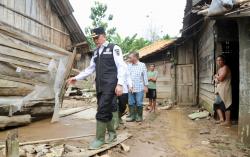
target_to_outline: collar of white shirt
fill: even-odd
[[[103,47],[107,47],[109,43],[107,40],[106,42],[102,44]]]

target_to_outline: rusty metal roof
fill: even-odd
[[[161,41],[157,41],[139,50],[138,51],[141,59],[142,58],[152,54],[156,53],[166,48],[171,45],[171,44],[175,42],[175,40],[159,40]]]

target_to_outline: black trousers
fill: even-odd
[[[126,108],[126,104],[128,104],[128,93],[125,93],[120,96],[119,97],[115,96],[113,100],[112,111],[112,112],[116,112],[117,111],[117,107],[119,108],[119,112],[123,114],[125,112]]]
[[[97,93],[97,102],[98,106],[97,109],[96,120],[103,122],[108,122],[112,120],[112,115],[113,103],[115,95],[114,93]]]

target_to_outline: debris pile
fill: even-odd
[[[167,110],[171,109],[174,105],[174,102],[170,99],[164,99],[160,102],[158,102],[159,106],[160,106],[159,109],[162,110]]]
[[[67,90],[65,94],[65,99],[72,99],[81,100],[85,100],[92,103],[96,102],[96,92],[95,87],[94,87],[92,82],[90,81],[82,80],[84,81],[77,81],[77,83],[73,85],[70,85]]]

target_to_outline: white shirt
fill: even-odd
[[[129,73],[127,65],[126,64],[125,78],[123,88],[123,93],[128,93],[129,88],[132,88],[133,87],[132,82],[132,80],[130,76],[130,73]]]
[[[113,49],[113,56],[117,69],[117,75],[118,83],[116,84],[123,85],[124,85],[125,75],[126,67],[126,63],[124,62],[121,48],[119,46],[115,45]],[[77,80],[82,80],[86,78],[88,76],[95,72],[96,68],[96,64],[95,64],[94,60],[97,56],[97,53],[101,54],[104,48],[108,46],[109,42],[106,41],[104,44],[103,43],[99,49],[99,51],[98,53],[96,49],[92,58],[91,57],[90,65],[83,71],[73,78],[75,78]]]

